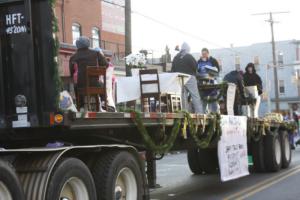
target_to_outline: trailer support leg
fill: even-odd
[[[154,153],[150,151],[146,151],[147,170],[146,173],[147,173],[148,183],[150,188],[155,188],[159,185],[156,184],[156,164],[155,155]]]

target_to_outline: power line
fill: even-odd
[[[270,12],[260,13],[256,13],[252,14],[253,16],[262,15],[270,15],[270,13],[272,13],[272,15],[277,14],[286,14],[291,12],[287,11],[279,11],[281,12]]]
[[[199,40],[208,44],[212,44],[211,45],[226,49],[232,52],[239,53],[229,48],[223,47],[223,46],[214,42],[212,42],[208,40],[202,38],[197,35],[194,34],[186,31],[184,31],[174,26],[169,24],[156,19],[149,16],[148,16],[136,11],[132,11],[132,13],[139,15],[143,17],[156,23],[166,27],[175,31],[191,37],[195,39]]]
[[[104,0],[102,0],[103,2],[117,6],[123,8],[125,8],[125,5],[121,5],[116,3],[112,1]]]
[[[141,13],[137,11],[132,10],[131,13],[136,14],[154,22],[161,25],[166,27],[174,31],[178,32],[182,34],[193,38],[211,45],[228,50],[228,51],[233,52],[237,54],[241,54],[241,53],[236,51],[231,48],[225,47],[221,45],[214,42],[212,42],[206,39],[202,38],[199,36],[189,32],[185,31],[182,30],[176,27],[165,22],[163,22],[159,20]],[[121,5],[111,1],[103,0],[102,1],[106,3],[107,3],[120,7],[125,8],[125,6]]]

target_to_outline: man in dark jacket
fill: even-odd
[[[250,94],[254,97],[252,98],[256,98],[256,104],[252,106],[250,106],[251,108],[251,117],[258,117],[258,112],[260,104],[261,97],[260,96],[263,92],[262,81],[259,75],[256,73],[255,66],[253,63],[248,63],[248,64],[245,69],[245,73],[243,77],[245,87],[253,86],[257,86],[258,94]],[[246,90],[247,92],[247,87]]]
[[[76,52],[70,59],[69,64],[70,70],[70,74],[71,78],[73,78],[75,73],[77,73],[77,81],[74,80],[74,86],[75,92],[77,95],[77,88],[82,88],[86,87],[86,70],[88,66],[103,66],[108,67],[108,64],[104,56],[97,51],[89,49],[90,45],[90,41],[88,37],[82,36],[76,41],[76,47],[78,48]],[[95,77],[90,79],[90,86],[100,86],[99,80]],[[82,100],[79,102],[83,102]],[[82,98],[84,97],[79,97]]]
[[[193,109],[195,113],[203,113],[202,105],[202,101],[201,101],[197,84],[196,76],[197,72],[197,63],[195,59],[190,53],[190,47],[187,43],[183,43],[181,49],[181,50],[175,57],[172,64],[172,68],[171,71],[174,72],[178,72],[187,74],[191,75],[190,79],[189,80],[185,85],[183,89],[183,94],[182,98],[183,108],[184,110],[188,110],[188,97],[187,93],[190,93],[192,100]]]
[[[222,79],[225,81],[229,83],[234,83],[237,87],[237,88],[234,101],[234,115],[242,115],[242,100],[245,99],[244,89],[244,85],[242,72],[238,67],[236,70],[232,71],[225,75],[226,76]]]

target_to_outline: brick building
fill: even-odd
[[[113,53],[115,61],[124,57],[125,53],[125,12],[123,6],[126,2],[123,0],[113,1],[106,0],[105,2],[101,0],[57,0],[55,12],[57,17],[59,29],[59,34],[58,34],[61,45],[60,54],[60,73],[66,83],[68,82],[69,72],[69,58],[76,50],[74,45],[77,38],[83,35],[89,37],[91,40],[91,48],[100,47]],[[119,6],[110,3],[110,2],[119,4]]]

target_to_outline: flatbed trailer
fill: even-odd
[[[217,145],[221,135],[220,120],[220,115],[197,115],[184,112],[172,113],[141,113],[134,111],[114,113],[101,113],[91,112],[81,113],[63,112],[58,109],[57,101],[60,89],[57,67],[57,55],[58,45],[56,37],[57,31],[53,10],[54,0],[7,0],[0,2],[0,150],[0,199],[11,200],[81,200],[124,199],[131,200],[149,199],[149,187],[156,187],[156,160],[162,158],[167,152],[175,150],[186,150],[189,164],[191,171],[196,174],[218,173]],[[290,165],[291,155],[287,132],[291,128],[286,123],[263,119],[248,119],[248,146],[249,152],[253,157],[255,171],[277,171]]]
[[[188,151],[188,162],[192,172],[199,175],[213,173],[218,173],[217,145],[220,135],[215,132],[204,131],[197,136],[199,140],[198,144],[192,135],[182,129],[186,118],[186,113],[140,113],[141,121],[153,143],[160,147],[166,145],[162,140],[171,142],[170,147],[166,148],[152,148],[137,127],[136,112],[124,113],[102,113],[89,112],[85,113],[69,113],[64,115],[63,123],[58,126],[50,128],[30,128],[10,130],[1,130],[0,144],[4,147],[0,153],[0,162],[11,170],[18,184],[14,185],[24,189],[26,199],[48,199],[47,194],[52,191],[48,188],[52,183],[52,177],[56,175],[56,168],[64,168],[60,166],[62,161],[72,159],[83,162],[91,170],[110,155],[112,160],[116,157],[125,153],[136,161],[139,171],[134,171],[136,181],[129,184],[139,183],[142,187],[133,199],[149,199],[148,187],[156,187],[156,160],[162,158],[164,153],[175,151]],[[248,124],[253,130],[248,133],[248,142],[249,154],[253,156],[255,170],[259,172],[266,171],[278,171],[289,166],[291,156],[286,123],[268,122],[266,127],[263,119],[248,119]],[[101,168],[103,174],[109,173],[110,177],[103,180],[103,177],[96,177],[95,173],[92,173],[97,189],[102,192],[108,189],[96,184],[105,181],[117,191],[118,187],[112,181],[118,180],[115,174],[111,174],[110,169],[118,169],[114,162],[110,162],[109,167]],[[206,126],[207,131],[210,125],[219,116],[207,115],[200,115],[190,114],[194,124],[200,127]],[[169,139],[177,120],[180,124],[180,128],[173,142],[162,138],[162,134]],[[64,188],[60,188],[62,192],[68,194],[70,190]],[[279,147],[281,160],[276,162]],[[131,188],[132,192],[126,191],[127,195],[138,191]],[[199,146],[199,141],[206,141],[203,146]],[[52,148],[46,147],[49,142],[53,144]],[[124,192],[124,187],[118,192]],[[131,170],[137,170],[134,166]],[[120,173],[119,170],[113,173]],[[116,192],[114,196],[120,194]],[[275,145],[279,142],[280,146]]]

